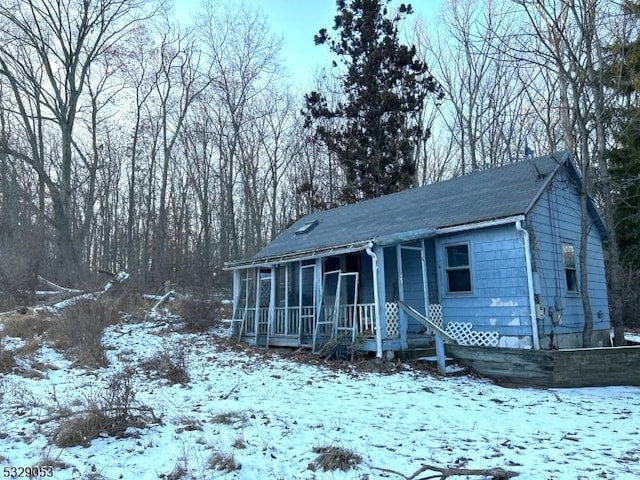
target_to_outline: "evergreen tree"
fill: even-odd
[[[621,100],[611,112],[616,148],[609,151],[610,173],[616,186],[615,195],[615,214],[616,234],[620,250],[620,256],[623,263],[634,268],[640,268],[640,36],[625,42],[618,42],[611,47],[613,61],[606,72],[609,86],[616,90]],[[623,5],[624,13],[640,22],[640,1],[628,1]]]
[[[305,96],[307,126],[314,127],[317,135],[338,158],[346,173],[347,184],[342,191],[343,200],[350,203],[363,199],[371,198],[412,187],[416,170],[415,148],[417,143],[430,133],[416,118],[428,95],[432,95],[439,100],[443,95],[438,83],[429,72],[426,64],[417,59],[415,47],[399,44],[399,25],[402,19],[412,13],[412,6],[401,4],[395,14],[390,15],[388,8],[389,0],[336,0],[338,13],[334,20],[335,37],[330,36],[324,28],[314,38],[316,45],[327,45],[340,59],[342,76],[342,100],[332,107],[321,92],[313,91]],[[338,69],[340,65],[334,61],[333,66]]]
[[[611,167],[610,172],[618,187],[615,198],[616,202],[615,218],[616,222],[616,231],[622,263],[640,269],[640,109],[636,108],[634,112],[630,113],[631,119],[635,125],[627,130],[620,140],[620,147],[610,152]]]

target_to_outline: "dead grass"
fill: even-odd
[[[21,314],[16,312],[3,316],[2,322],[3,326],[2,332],[4,336],[20,338],[24,340],[28,340],[45,335],[50,325],[51,317],[28,310],[26,314]]]
[[[247,445],[244,439],[240,437],[237,437],[232,444],[232,447],[239,450],[247,448]]]
[[[222,308],[221,302],[216,300],[212,300],[199,296],[180,296],[176,308],[177,313],[184,321],[184,328],[186,332],[204,332],[220,324],[223,317],[221,316]]]
[[[140,367],[148,372],[153,378],[163,378],[174,384],[186,384],[190,382],[189,365],[190,349],[186,343],[182,342],[177,342],[173,343],[164,343],[161,349],[151,358],[140,363]]]
[[[214,424],[232,425],[238,423],[246,423],[249,417],[245,412],[240,412],[231,411],[227,412],[223,412],[215,415],[209,421]]]
[[[237,462],[233,453],[226,453],[218,451],[213,453],[207,462],[210,469],[221,471],[226,473],[236,471],[241,469],[241,464]]]
[[[135,398],[136,394],[133,387],[133,371],[126,369],[113,375],[109,380],[105,388],[88,397],[82,410],[69,410],[65,406],[60,416],[62,420],[53,437],[53,443],[60,448],[65,448],[75,446],[89,446],[90,442],[102,435],[112,436],[117,438],[123,436],[127,428],[131,427],[142,428],[149,422],[157,420],[151,409],[138,404]]]
[[[323,446],[319,447],[315,447],[311,450],[319,455],[313,463],[315,469],[321,468],[324,472],[339,470],[346,471],[361,463],[362,457],[351,450],[342,447],[334,446]]]
[[[12,351],[6,348],[6,342],[4,337],[0,337],[0,373],[8,373],[12,371],[16,367],[16,363],[15,352]]]
[[[70,467],[68,464],[62,461],[57,458],[52,458],[45,456],[35,465],[39,466],[50,467],[54,469],[54,471],[63,470]]]
[[[127,282],[123,283],[114,283],[112,287],[99,299],[104,302],[108,302],[113,310],[121,314],[126,312],[130,317],[137,318],[142,320],[148,307],[148,303],[144,298],[142,292],[138,289],[131,286]]]
[[[188,473],[186,466],[179,461],[175,466],[173,470],[168,474],[164,475],[160,477],[166,480],[180,480],[186,477]]]
[[[103,430],[103,426],[106,422],[104,416],[98,412],[91,411],[86,413],[75,416],[61,423],[53,439],[55,445],[61,448],[67,448],[77,446],[88,447],[93,439],[97,439]]]
[[[79,365],[90,367],[105,366],[107,362],[102,343],[102,338],[105,328],[118,322],[120,318],[117,308],[106,299],[81,301],[61,311],[60,316],[52,324],[50,330],[50,335],[54,342],[55,347],[65,351],[77,360]]]

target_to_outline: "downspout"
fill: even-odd
[[[376,313],[376,357],[381,359],[383,354],[382,349],[382,335],[380,321],[380,311],[378,286],[378,257],[372,250],[373,243],[371,241],[366,248],[366,252],[372,259],[372,265],[374,290],[374,301]]]
[[[523,236],[524,242],[528,289],[532,335],[534,349],[540,349],[536,310],[535,306],[534,287],[530,241],[528,231],[524,228],[522,226],[521,220],[517,220],[515,224],[516,228]]]

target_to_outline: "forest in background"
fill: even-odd
[[[170,4],[140,0],[7,0],[0,5],[0,286],[5,304],[12,306],[36,285],[38,275],[71,285],[88,281],[95,272],[125,270],[143,285],[159,285],[167,281],[182,287],[229,287],[229,278],[223,270],[224,262],[254,254],[285,227],[304,214],[355,200],[343,195],[349,183],[348,167],[305,117],[305,92],[289,75],[281,56],[283,39],[274,33],[263,11],[241,1],[203,1],[190,25],[177,24]],[[427,96],[406,120],[405,128],[419,126],[423,136],[411,137],[412,187],[560,150],[570,150],[585,179],[585,192],[593,196],[602,210],[609,233],[607,256],[614,314],[630,322],[639,309],[640,133],[638,126],[640,52],[638,2],[594,0],[473,0],[447,2],[437,22],[429,23],[414,14],[397,23],[398,33],[441,87],[442,97]],[[344,63],[318,72],[314,88],[331,108],[344,101]],[[344,118],[323,118],[325,132],[339,132]]]

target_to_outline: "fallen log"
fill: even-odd
[[[39,275],[37,277],[39,281],[45,284],[49,287],[59,292],[77,293],[81,293],[85,292],[83,290],[73,289],[61,286],[50,281],[46,279]]]
[[[480,476],[489,477],[493,480],[506,480],[518,476],[519,472],[510,471],[500,468],[478,469],[456,468],[447,468],[424,464],[412,474],[408,476],[394,470],[377,467],[372,467],[373,469],[387,473],[391,473],[399,476],[407,480],[416,480],[418,476],[425,472],[429,471],[438,472],[438,475],[423,477],[419,480],[437,479],[444,480],[453,476]]]

